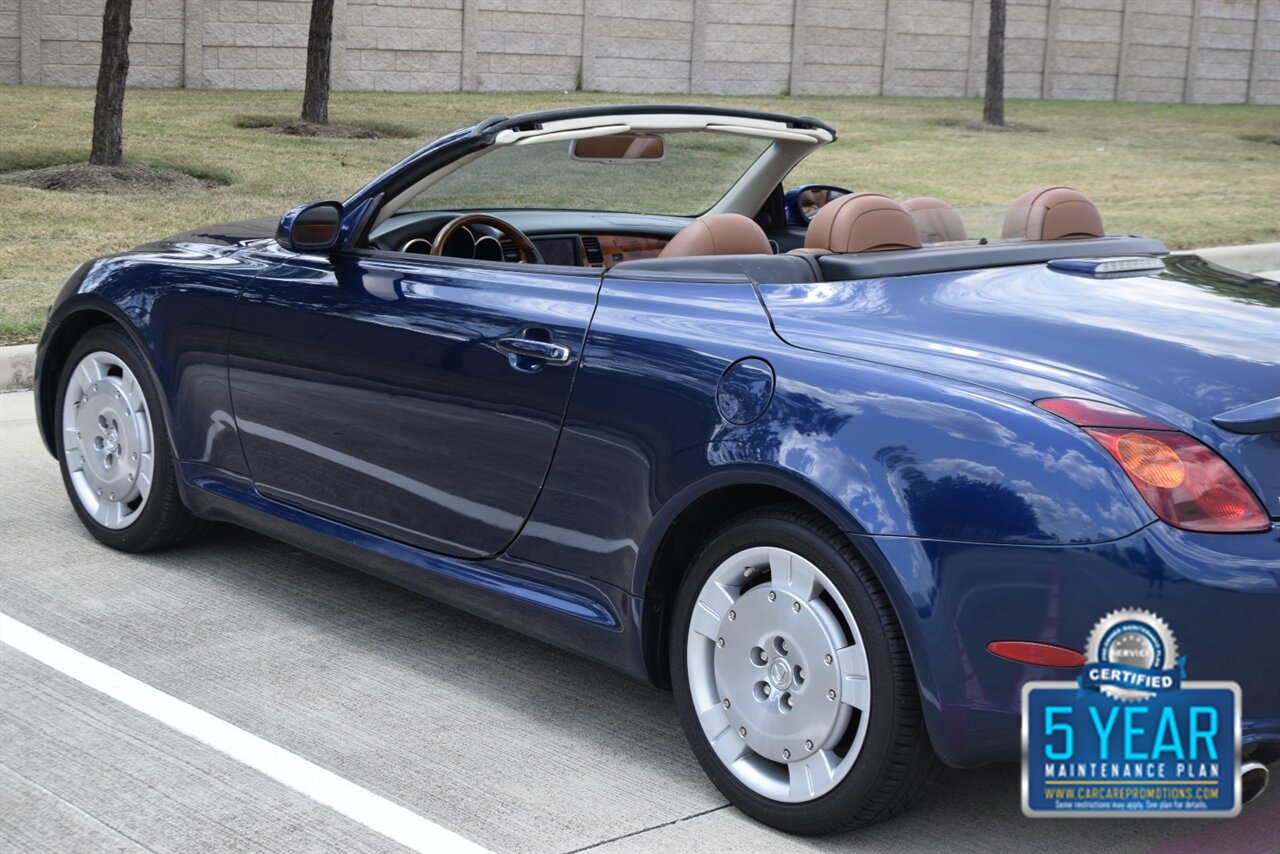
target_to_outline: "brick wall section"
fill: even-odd
[[[888,31],[884,75],[883,94],[911,96],[965,96],[968,82],[973,18],[973,3],[965,0],[895,0],[889,3]]]
[[[1260,2],[1254,44],[1253,69],[1251,77],[1249,103],[1280,103],[1280,2],[1265,2]]]
[[[888,0],[802,0],[796,16],[796,26],[799,31],[794,41],[792,93],[808,95],[878,95],[881,91]]]
[[[1183,99],[1195,0],[1129,0],[1129,37],[1126,44],[1119,99],[1133,101],[1176,102]]]
[[[984,87],[988,0],[335,0],[334,88],[412,91],[587,89],[639,93],[975,96]],[[1007,97],[1214,103],[1280,103],[1280,0],[1018,0],[1008,5],[1005,88]],[[303,82],[310,0],[134,0],[130,85],[299,89]],[[91,86],[97,76],[102,0],[0,0],[0,83]]]
[[[335,84],[348,89],[402,91],[449,91],[459,89],[462,69],[463,0],[348,0],[345,11],[344,72],[335,76]]]
[[[768,95],[788,93],[790,84],[794,7],[794,0],[700,0],[695,5],[692,64],[690,90],[695,93]]]
[[[1120,61],[1124,0],[1061,0],[1056,4],[1055,36],[1047,64],[1047,97],[1076,100],[1110,100],[1115,99]]]
[[[465,89],[486,90],[574,90],[580,87],[584,1],[580,0],[474,0],[464,11],[465,37],[469,49],[463,64],[462,84]]]
[[[20,61],[21,43],[19,35],[20,29],[20,0],[0,0],[0,84],[18,84],[21,78]]]
[[[99,62],[103,1],[97,0],[0,0],[0,39],[0,63],[8,65],[10,34],[14,32],[4,25],[7,20],[16,21],[20,33],[25,17],[32,31],[32,47],[38,46],[38,62],[24,63],[20,46],[13,62],[34,69],[34,73],[19,74],[20,81],[48,85],[92,86],[96,83]],[[130,83],[141,86],[179,86],[183,84],[184,0],[134,0],[130,44]],[[6,72],[0,71],[0,80],[11,80]]]
[[[1196,10],[1200,17],[1194,29],[1195,39],[1192,45],[1191,87],[1186,100],[1197,103],[1243,102],[1248,97],[1255,24],[1257,17],[1256,4],[1234,0],[1199,0]]]
[[[1007,6],[1006,18],[1005,63],[1006,70],[1005,93],[1007,98],[1038,98],[1042,96],[1044,84],[1044,61],[1048,40],[1049,0],[1021,0]],[[985,88],[986,36],[989,22],[984,9],[979,31],[982,49],[975,63],[981,81],[974,88],[971,94],[978,95]]]
[[[302,88],[305,70],[305,54],[309,25],[310,3],[306,0],[213,0],[203,4],[203,78],[199,85],[210,88]]]
[[[649,0],[643,3],[632,0],[595,0],[588,4],[591,13],[584,22],[583,89],[630,92],[688,93],[690,85],[694,21],[694,0]]]

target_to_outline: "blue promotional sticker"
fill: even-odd
[[[1162,619],[1146,610],[1129,609],[1108,614],[1095,627],[1086,644],[1086,663],[1077,682],[1032,682],[1024,685],[1022,712],[1022,808],[1027,817],[1119,817],[1128,816],[1231,817],[1240,811],[1240,688],[1235,682],[1186,682],[1185,657],[1179,657],[1174,636]]]

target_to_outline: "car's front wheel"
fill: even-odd
[[[921,797],[939,767],[923,728],[914,674],[902,635],[885,593],[848,539],[824,519],[799,507],[776,506],[743,515],[715,533],[696,558],[679,592],[671,643],[672,676],[678,709],[694,752],[713,782],[741,810],[762,822],[793,833],[815,834],[855,828],[902,813]]]
[[[159,391],[137,349],[124,332],[110,325],[92,328],[69,352],[60,380],[57,447],[64,484],[79,518],[94,537],[111,547],[132,552],[152,551],[184,542],[199,533],[203,526],[182,504],[163,414],[158,409]]]

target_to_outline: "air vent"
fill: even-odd
[[[604,262],[604,258],[598,238],[593,236],[583,236],[582,241],[585,254],[586,262],[588,266],[603,266]]]
[[[504,262],[517,263],[523,260],[520,252],[513,242],[509,239],[504,237],[499,239]]]

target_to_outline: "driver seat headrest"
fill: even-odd
[[[1003,239],[1049,240],[1103,237],[1105,233],[1100,213],[1094,204],[1082,193],[1072,188],[1063,186],[1045,186],[1028,191],[1016,200],[1006,214],[1002,231]]]
[[[665,246],[659,254],[659,258],[749,254],[773,255],[773,249],[762,228],[753,220],[740,214],[725,213],[701,216],[681,229]]]
[[[899,203],[883,195],[872,193],[855,193],[836,198],[822,207],[809,223],[804,250],[812,252],[849,253],[921,248],[921,241],[911,214]]]

